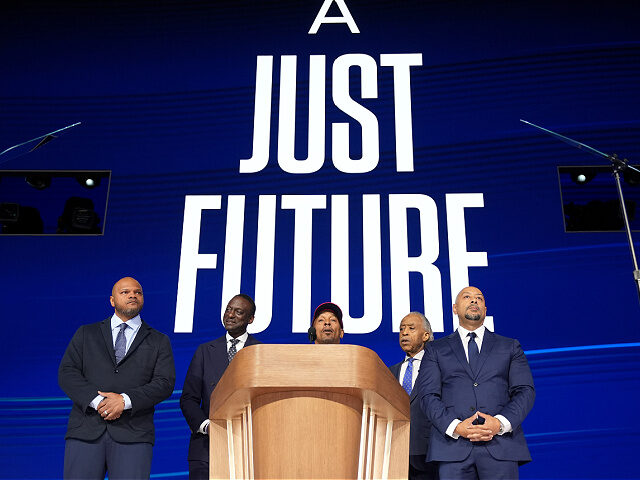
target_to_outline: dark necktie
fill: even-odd
[[[236,345],[241,341],[238,339],[232,339],[231,342],[231,346],[228,351],[228,356],[229,362],[231,362],[237,352]]]
[[[125,322],[120,325],[120,330],[117,335],[115,343],[115,351],[116,363],[119,363],[126,354],[126,340],[125,331],[128,326]]]
[[[402,385],[406,392],[410,395],[412,390],[413,365],[414,358],[408,358],[408,363],[403,380]]]
[[[468,335],[469,339],[468,348],[468,354],[470,367],[474,374],[477,373],[477,369],[479,356],[479,350],[477,344],[475,340],[476,336],[477,336],[475,332],[469,332]]]

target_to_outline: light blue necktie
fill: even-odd
[[[475,332],[469,332],[468,335],[469,338],[468,349],[469,364],[474,374],[477,373],[478,362],[479,356],[479,350],[477,344],[475,340],[476,336],[477,336]]]
[[[125,322],[120,325],[120,331],[116,337],[115,346],[115,351],[116,363],[119,363],[126,354],[126,340],[125,331],[128,326]]]
[[[402,385],[406,392],[410,395],[412,390],[413,365],[414,358],[410,358],[407,360],[408,364],[403,379]]]

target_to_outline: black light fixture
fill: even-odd
[[[41,173],[32,173],[25,176],[25,180],[27,184],[36,189],[41,190],[48,188],[51,184],[51,174],[47,173]]]
[[[20,205],[13,203],[2,203],[0,206],[0,234],[29,235],[38,235],[43,233],[44,229],[44,224],[38,209],[33,207]]]
[[[640,185],[640,174],[637,172],[633,170],[629,169],[625,169],[623,172],[623,177],[626,184],[630,186],[636,186]]]
[[[101,233],[99,224],[100,220],[94,208],[93,200],[80,197],[70,197],[65,204],[64,210],[58,221],[58,225],[57,234],[97,234]]]
[[[19,204],[15,203],[6,202],[2,202],[0,205],[0,224],[15,223],[18,221],[20,208]]]

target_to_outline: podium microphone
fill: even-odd
[[[311,326],[308,330],[308,335],[310,343],[314,343],[317,338],[317,335],[315,327]]]

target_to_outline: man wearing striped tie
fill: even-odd
[[[436,464],[426,462],[426,456],[428,452],[431,424],[420,408],[419,397],[414,387],[420,368],[421,361],[424,354],[424,348],[427,342],[433,341],[433,333],[429,322],[425,316],[418,312],[411,312],[402,319],[400,326],[399,342],[402,349],[406,354],[404,361],[390,367],[390,369],[410,396],[411,415],[410,430],[409,480],[417,480],[438,479]]]
[[[209,479],[209,411],[211,394],[232,360],[241,349],[261,342],[247,332],[247,326],[253,322],[256,309],[254,300],[246,294],[238,294],[230,300],[223,315],[222,322],[227,334],[216,339],[200,345],[196,351],[187,372],[180,401],[180,407],[192,433],[190,439],[188,455],[189,473],[189,480]]]

